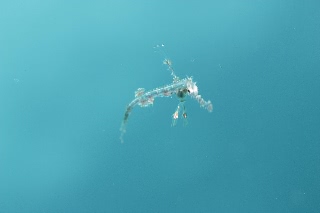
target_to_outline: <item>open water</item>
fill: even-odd
[[[209,212],[316,213],[320,211],[320,1],[276,0],[210,0],[196,1],[165,0],[159,1],[99,0],[95,1],[29,0],[1,0],[0,5],[0,213],[76,212]],[[153,106],[145,108],[135,107],[128,120],[124,143],[120,143],[120,128],[126,107],[134,97],[134,91],[142,87],[149,90],[172,83],[170,72],[162,62],[166,57],[172,61],[176,75],[180,77],[193,76],[203,98],[213,103],[213,112],[209,113],[188,97],[185,103],[188,125],[179,118],[176,126],[172,127],[172,116],[179,102],[176,97],[155,99]]]

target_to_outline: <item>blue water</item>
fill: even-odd
[[[0,213],[23,212],[29,213],[46,212],[180,212],[320,212],[320,53],[320,2],[291,0],[163,1],[107,1],[13,0],[0,2]],[[126,106],[134,97],[134,91],[140,87],[151,89],[172,83],[172,77],[162,61],[166,57],[171,58],[176,74],[181,77],[193,76],[202,97],[213,102],[213,113],[207,113],[195,100],[187,99],[188,126],[180,119],[175,127],[171,127],[171,117],[179,101],[175,98],[157,98],[152,107],[144,108],[136,107],[129,118],[124,143],[120,144],[120,127]],[[153,48],[163,43],[164,48]]]

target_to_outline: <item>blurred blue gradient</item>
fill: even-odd
[[[177,1],[147,1],[109,0],[87,1],[13,0],[0,2],[0,212],[140,212],[320,212],[320,154],[320,97],[320,9],[320,1],[277,0]],[[126,106],[133,98],[135,89],[143,86],[147,90],[171,83],[170,73],[162,63],[164,57],[170,58],[179,77],[193,76],[203,97],[212,101],[214,108],[212,113],[205,112],[194,100],[187,99],[188,125],[184,127],[181,120],[175,127],[171,127],[171,116],[179,101],[175,98],[158,98],[152,107],[134,109],[129,119],[123,145],[119,139],[119,130]],[[158,44],[165,44],[165,48],[160,51],[153,49]]]

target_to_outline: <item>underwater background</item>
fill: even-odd
[[[157,1],[101,0],[95,1],[29,0],[2,0],[0,4],[0,212],[176,212],[320,212],[320,19],[320,1],[277,0]],[[179,77],[193,76],[203,98],[213,103],[213,112],[209,113],[188,97],[185,104],[188,115],[188,125],[184,126],[182,119],[172,128],[172,115],[179,102],[177,98],[156,98],[153,106],[145,108],[135,107],[129,118],[124,143],[120,143],[120,128],[126,106],[133,100],[136,89],[142,87],[149,90],[172,83],[170,72],[162,62],[166,58],[171,59],[176,73]]]

